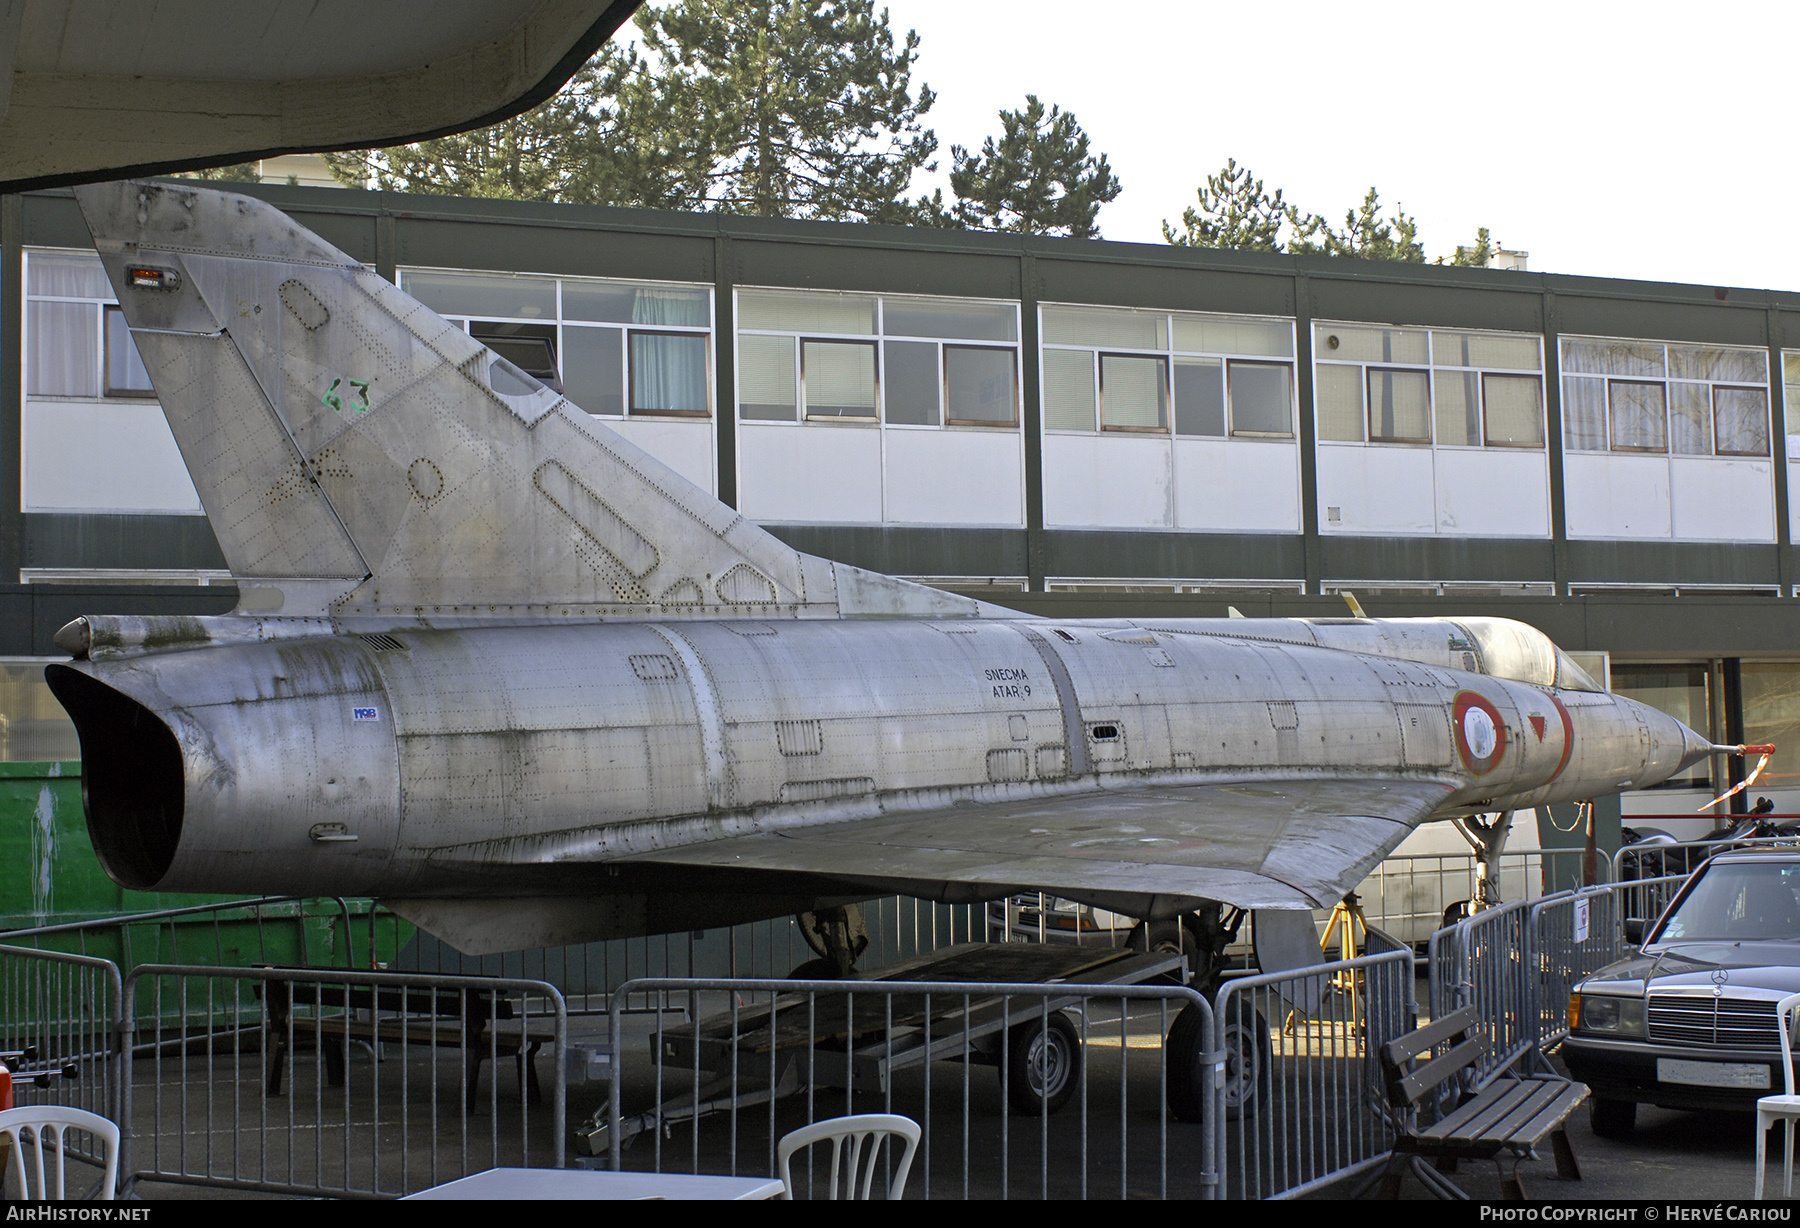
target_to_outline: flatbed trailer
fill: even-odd
[[[778,993],[771,1002],[738,1005],[651,1035],[655,1060],[671,1075],[690,1074],[689,1090],[620,1123],[620,1143],[626,1146],[641,1133],[788,1097],[809,1088],[887,1091],[892,1073],[938,1061],[967,1061],[1006,1068],[1008,1098],[1016,1109],[1029,1113],[1056,1112],[1078,1086],[1082,1056],[1081,1036],[1065,1011],[1085,994],[1042,992],[1059,984],[1125,986],[1182,976],[1182,957],[1127,949],[1030,944],[966,943],[830,984],[829,991]],[[910,982],[1018,986],[1018,991],[904,993],[895,987]],[[610,1131],[601,1111],[577,1138],[593,1156],[607,1152]]]

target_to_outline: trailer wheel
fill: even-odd
[[[1267,1025],[1261,1013],[1234,998],[1230,1017],[1223,1022],[1221,1047],[1224,1052],[1225,1081],[1221,1096],[1226,1121],[1255,1115],[1268,1089],[1270,1069],[1270,1041]],[[1201,1011],[1191,1003],[1178,1014],[1166,1040],[1166,1100],[1171,1113],[1181,1121],[1201,1122],[1212,1076],[1204,1041],[1204,1023]]]
[[[1079,1082],[1082,1052],[1076,1028],[1065,1014],[1059,1011],[1016,1026],[1009,1033],[1007,1058],[1008,1098],[1015,1111],[1025,1114],[1057,1113],[1073,1095]]]
[[[1129,933],[1127,944],[1131,949],[1149,953],[1181,956],[1186,959],[1187,979],[1171,973],[1166,979],[1172,983],[1195,983],[1197,978],[1202,984],[1211,974],[1211,958],[1202,949],[1196,934],[1178,918],[1140,923]]]

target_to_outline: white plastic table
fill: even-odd
[[[780,1179],[693,1174],[625,1172],[572,1169],[494,1168],[410,1195],[406,1200],[763,1200],[778,1197],[785,1189]]]

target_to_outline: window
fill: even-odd
[[[792,422],[796,420],[798,401],[797,350],[795,337],[745,336],[739,338],[739,414],[746,419]]]
[[[1767,456],[1771,453],[1767,353],[1757,348],[1654,343],[1619,339],[1567,338],[1562,345],[1565,446],[1572,451],[1644,452],[1693,456]]]
[[[470,320],[467,328],[473,337],[540,383],[561,391],[556,352],[556,327],[552,324],[530,324],[477,320]]]
[[[658,333],[632,330],[630,334],[630,414],[707,416],[709,405],[706,338],[702,336]]]
[[[896,425],[939,426],[939,347],[935,344],[912,341],[886,341],[883,348],[885,381],[884,387],[887,421]],[[747,342],[769,338],[745,338]]]
[[[1800,426],[1800,353],[1786,352],[1782,357],[1786,415],[1786,428],[1788,432],[1787,455],[1790,460],[1800,460],[1800,430],[1795,429]]]
[[[1293,437],[1292,407],[1291,368],[1288,364],[1239,362],[1234,360],[1228,363],[1232,434],[1240,436]]]
[[[1372,368],[1367,368],[1369,426],[1368,432],[1371,442],[1431,443],[1429,375],[1423,371]]]
[[[1102,430],[1166,432],[1168,427],[1166,363],[1164,359],[1102,354],[1100,358],[1101,422]]]
[[[563,329],[563,393],[571,402],[594,415],[618,416],[624,414],[624,330],[617,328],[571,328]]]
[[[1184,358],[1176,360],[1174,367],[1174,386],[1177,435],[1221,437],[1225,435],[1225,403],[1223,391],[1223,360],[1210,358]]]
[[[1533,335],[1321,323],[1315,327],[1315,411],[1319,438],[1322,442],[1476,448],[1483,447],[1543,448],[1542,342]]]
[[[1043,355],[1043,381],[1042,394],[1044,425],[1047,430],[1093,432],[1096,428],[1095,358],[1091,351],[1063,350],[1044,350]]]
[[[1017,426],[1018,406],[1015,350],[945,345],[943,349],[948,422],[952,425],[977,426]]]
[[[830,418],[874,421],[876,417],[875,347],[873,343],[822,342],[809,340],[802,343],[802,378],[806,416],[810,419]]]
[[[710,339],[712,308],[711,289],[676,285],[469,271],[402,270],[404,290],[455,323],[528,375],[561,392],[571,403],[596,416],[707,417],[711,406]]]
[[[1701,664],[1621,664],[1616,662],[1611,665],[1612,689],[1615,693],[1644,704],[1682,722],[1698,732],[1708,734],[1710,723],[1708,668]],[[1709,786],[1711,758],[1703,760],[1656,788],[1684,788]]]
[[[816,291],[744,290],[737,294],[739,414],[744,421],[807,423],[839,422],[909,428],[969,427],[1016,428],[1018,422],[1017,307],[1006,303]]]
[[[32,397],[93,399],[103,397],[153,398],[155,394],[140,355],[98,257],[88,253],[34,251],[27,254],[26,285],[26,394]]]
[[[1616,451],[1667,451],[1667,419],[1664,384],[1630,381],[1608,381],[1608,409],[1611,426],[1611,448]]]
[[[1194,438],[1291,438],[1293,434],[1292,361],[1293,328],[1287,321],[1116,308],[1048,306],[1041,309],[1043,427],[1048,431],[1158,434]]]
[[[1483,438],[1487,446],[1542,448],[1545,442],[1542,381],[1538,378],[1484,373],[1480,378],[1482,400],[1485,407]]]
[[[106,396],[154,397],[155,393],[122,311],[118,306],[104,307]]]

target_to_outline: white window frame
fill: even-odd
[[[736,327],[733,339],[734,354],[742,358],[737,339],[747,336],[769,336],[795,339],[796,420],[742,418],[741,364],[734,364],[733,412],[741,425],[762,428],[878,429],[882,431],[1022,431],[1023,422],[1022,340],[1009,341],[891,333],[886,331],[886,302],[890,298],[914,301],[935,299],[947,305],[970,304],[1011,310],[1015,335],[1022,336],[1020,305],[1016,300],[907,293],[888,294],[877,291],[839,291],[763,285],[741,285],[733,290],[733,320],[740,320],[739,297],[745,293],[844,295],[875,300],[874,327],[871,332],[837,333],[824,330],[775,329]],[[807,342],[850,342],[875,345],[876,412],[874,417],[809,416],[806,410],[803,351]],[[947,348],[985,349],[1012,352],[1013,416],[1011,422],[984,422],[950,418]],[[938,421],[934,424],[890,422],[887,408],[886,344],[893,341],[935,346],[938,384]]]
[[[396,269],[400,287],[404,292],[409,274],[443,274],[506,277],[552,282],[556,308],[554,318],[516,317],[487,313],[476,316],[457,314],[442,317],[469,333],[472,319],[495,323],[553,325],[556,331],[557,371],[567,386],[565,335],[567,329],[609,329],[620,333],[621,414],[596,412],[577,406],[592,417],[612,421],[627,419],[675,421],[710,421],[718,410],[715,384],[717,300],[712,284],[649,279],[588,277],[553,274],[517,273],[505,270],[409,265]],[[706,338],[705,361],[705,382],[707,405],[706,411],[633,411],[631,387],[631,337],[632,333],[697,335]],[[566,318],[563,305],[563,288],[565,283],[706,292],[708,322],[704,326],[576,320]]]
[[[1544,337],[1540,334],[1444,325],[1405,324],[1346,320],[1315,320],[1313,353],[1315,438],[1318,446],[1451,449],[1465,451],[1492,449],[1513,452],[1545,451],[1549,442],[1546,406]],[[1417,371],[1427,374],[1429,400],[1427,410],[1429,439],[1376,439],[1371,429],[1368,378],[1372,370]],[[1535,378],[1538,383],[1540,442],[1536,444],[1489,443],[1486,379],[1488,375]],[[1417,362],[1337,359],[1321,353],[1316,341],[1319,331],[1337,327],[1348,329],[1383,329],[1423,333],[1426,341],[1426,362]],[[1359,368],[1362,440],[1328,440],[1317,434],[1318,418],[1317,371],[1324,366]],[[1435,332],[1466,334],[1535,341],[1538,352],[1537,368],[1470,365],[1458,362],[1438,362]],[[1461,376],[1474,373],[1479,401],[1477,442],[1466,444],[1441,442],[1438,435],[1438,372]]]
[[[1604,449],[1578,448],[1568,443],[1567,413],[1564,417],[1562,446],[1566,452],[1582,455],[1670,456],[1696,459],[1777,460],[1774,415],[1776,377],[1785,378],[1785,372],[1768,371],[1767,348],[1754,345],[1560,333],[1558,351],[1559,386],[1566,391],[1566,380],[1594,380],[1606,385],[1603,438],[1608,442]],[[1664,393],[1665,437],[1663,449],[1614,447],[1611,385],[1615,383],[1662,384]],[[1764,394],[1768,450],[1762,453],[1724,452],[1717,451],[1717,389],[1756,390]],[[1563,342],[1623,343],[1663,348],[1663,375],[1602,374],[1564,370]],[[1695,379],[1670,375],[1669,348],[1697,346],[1762,354],[1767,378],[1762,384],[1725,380]],[[1674,389],[1678,385],[1706,387],[1708,414],[1706,434],[1708,450],[1704,452],[1675,452],[1672,446],[1673,429],[1669,417],[1673,413]],[[1784,358],[1795,351],[1783,351]],[[1783,384],[1784,409],[1787,403]]]
[[[1066,436],[1152,438],[1224,441],[1236,440],[1297,441],[1297,325],[1295,318],[1252,314],[1144,309],[1107,304],[1063,302],[1039,302],[1039,381],[1041,407],[1044,375],[1043,353],[1050,350],[1089,354],[1094,386],[1095,425],[1093,429],[1054,428],[1040,421],[1041,434]],[[1163,429],[1108,427],[1104,423],[1100,369],[1102,357],[1139,357],[1163,359],[1167,422]],[[1166,344],[1160,348],[1141,348],[1108,343],[1087,345],[1043,342],[1043,311],[1061,308],[1114,311],[1162,318]],[[1288,367],[1289,376],[1289,433],[1262,432],[1236,429],[1230,388],[1230,368],[1233,362]],[[1221,394],[1224,406],[1223,435],[1188,435],[1177,432],[1179,410],[1175,399],[1174,376],[1177,360],[1190,358],[1214,359],[1220,363]],[[1281,325],[1288,329],[1289,351],[1288,356],[1180,348],[1174,344],[1174,321],[1178,318]]]

